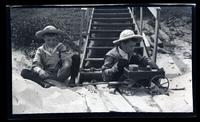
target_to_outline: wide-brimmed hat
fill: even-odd
[[[118,40],[114,40],[113,43],[114,44],[118,44],[120,42],[125,41],[132,38],[136,38],[138,39],[134,41],[141,41],[143,37],[144,36],[138,35],[136,35],[132,30],[126,29],[127,30],[123,30],[120,34],[120,36]]]
[[[61,30],[56,28],[57,27],[55,27],[51,25],[50,25],[48,26],[47,26],[42,30],[37,31],[35,34],[36,37],[42,39],[44,35],[44,34],[51,33],[62,35],[66,34],[64,33],[65,32]]]

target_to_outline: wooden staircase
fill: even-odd
[[[127,7],[115,7],[117,8],[111,7],[96,7],[94,8],[93,8],[89,26],[88,33],[86,40],[86,42],[84,48],[83,57],[81,61],[81,69],[78,78],[79,83],[86,82],[90,82],[91,80],[102,81],[101,68],[102,64],[103,66],[104,58],[105,54],[114,47],[113,43],[112,42],[117,39],[118,39],[121,32],[125,29],[130,29],[134,30],[135,33],[138,33],[138,28],[136,28],[136,25],[134,20],[133,15],[131,17],[131,10]]]

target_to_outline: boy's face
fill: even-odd
[[[139,41],[135,41],[129,40],[131,41],[127,40],[127,42],[123,43],[122,44],[123,50],[128,53],[134,52],[135,47],[137,47],[137,43],[139,43]]]
[[[43,40],[44,38],[45,44],[46,44],[50,47],[54,47],[58,44],[57,35],[55,34],[45,34]]]

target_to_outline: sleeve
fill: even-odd
[[[61,61],[66,63],[67,62],[70,66],[72,62],[71,56],[68,51],[69,51],[64,44],[61,44],[58,48],[58,49],[60,53],[60,55]]]
[[[142,66],[146,66],[149,65],[153,68],[158,68],[158,67],[151,59],[144,56],[138,55],[138,60]]]
[[[119,71],[117,65],[117,61],[115,64],[114,59],[115,58],[108,56],[105,57],[104,65],[102,67],[102,76],[104,81],[108,81],[112,79],[111,78],[113,77],[113,74]]]
[[[37,49],[34,59],[33,58],[32,69],[33,71],[39,73],[39,71],[41,71],[44,67],[42,63],[42,54],[40,53],[42,53],[40,49]]]

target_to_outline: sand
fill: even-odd
[[[97,89],[93,86],[81,87],[70,88],[62,87],[64,88],[57,87],[43,88],[37,84],[29,80],[23,79],[20,75],[21,70],[24,68],[30,68],[31,60],[26,59],[21,51],[16,51],[12,50],[12,84],[13,114],[46,113],[71,113],[94,112],[109,112],[113,111],[118,112],[137,112],[118,94],[111,94],[111,89],[103,85],[99,85]],[[189,68],[189,72],[185,74],[182,74],[178,67],[175,64],[173,60],[169,55],[165,54],[158,54],[158,63],[159,67],[163,67],[164,69],[168,69],[166,74],[175,74],[181,73],[176,77],[169,78],[170,82],[170,88],[185,88],[185,90],[169,90],[169,96],[165,95],[159,95],[152,97],[148,94],[143,91],[139,91],[133,96],[126,96],[131,102],[139,111],[144,112],[193,112],[192,88],[192,84],[191,65],[188,58],[186,64]]]

